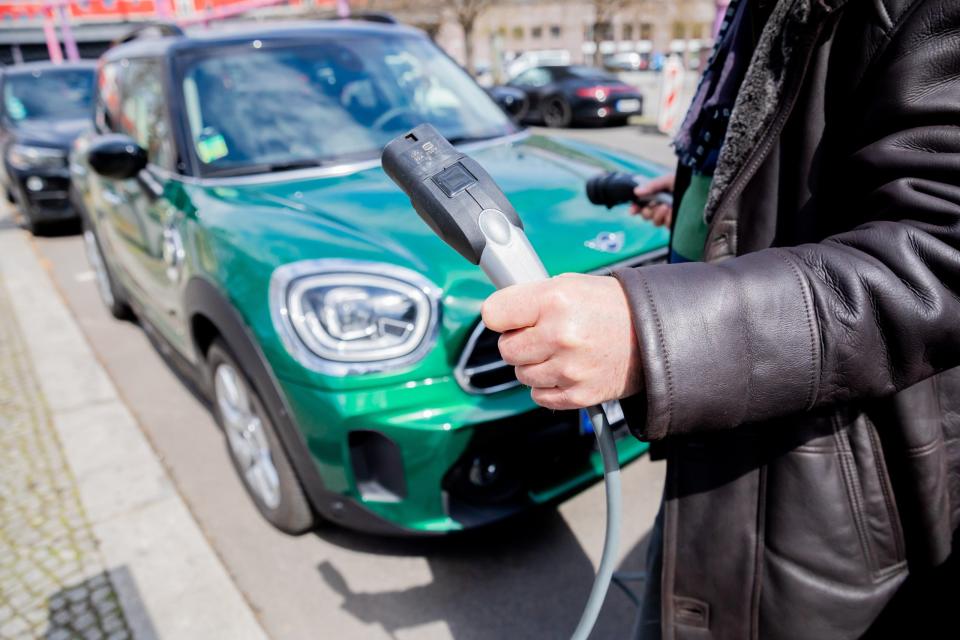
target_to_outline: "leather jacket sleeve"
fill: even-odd
[[[960,34],[960,2],[947,8],[919,16],[898,28],[874,64],[860,140],[846,162],[860,211],[817,212],[850,220],[850,229],[814,244],[767,249],[717,262],[657,266],[616,271],[630,301],[642,354],[646,391],[638,400],[645,405],[647,426],[631,425],[639,436],[650,440],[753,423],[834,404],[889,395],[938,372],[960,365]]]

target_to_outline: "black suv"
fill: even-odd
[[[0,155],[0,181],[8,200],[16,205],[23,224],[32,231],[38,230],[43,224],[75,218],[76,214],[70,205],[69,190],[68,153],[74,140],[91,126],[95,68],[94,62],[74,62],[65,64],[34,63],[15,66],[0,71]]]

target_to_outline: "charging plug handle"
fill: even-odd
[[[489,174],[476,162],[456,149],[430,124],[422,124],[387,144],[382,155],[382,166],[387,175],[408,195],[415,210],[438,236],[472,263],[478,264],[498,288],[545,279],[549,276],[525,234],[519,216]],[[600,566],[573,640],[586,640],[595,624],[610,584],[618,552],[621,511],[620,471],[614,438],[602,407],[596,406],[587,409],[603,460],[607,502],[607,528]]]

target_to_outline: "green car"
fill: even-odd
[[[72,197],[84,220],[84,240],[103,300],[116,317],[135,316],[210,400],[241,480],[264,517],[281,530],[295,534],[310,529],[319,518],[364,531],[405,534],[446,533],[484,524],[579,492],[602,476],[599,455],[579,413],[539,410],[498,355],[497,336],[479,323],[480,304],[494,290],[484,275],[434,236],[378,165],[384,143],[417,123],[430,122],[488,169],[514,203],[550,273],[599,272],[616,265],[662,261],[668,233],[620,211],[591,206],[583,193],[586,178],[608,169],[652,176],[659,168],[607,150],[533,135],[517,126],[479,86],[419,30],[358,20],[246,27],[134,39],[107,52],[98,65],[95,132],[78,140],[71,155]],[[621,429],[620,452],[623,463],[642,455],[645,446]]]

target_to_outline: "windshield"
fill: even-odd
[[[220,50],[215,55],[188,62],[183,77],[183,96],[193,145],[204,175],[226,175],[259,172],[378,157],[383,146],[395,136],[420,123],[430,122],[452,141],[492,138],[517,130],[504,113],[464,71],[422,37],[402,35],[372,36],[338,34],[337,38],[306,45],[276,47],[257,41],[241,50]]]
[[[16,123],[32,120],[61,120],[86,118],[91,117],[94,80],[94,69],[51,69],[22,73],[8,74],[3,83],[4,110],[9,118]]]
[[[565,68],[566,75],[579,78],[594,80],[616,80],[616,78],[607,73],[602,70],[593,67],[574,65]]]

